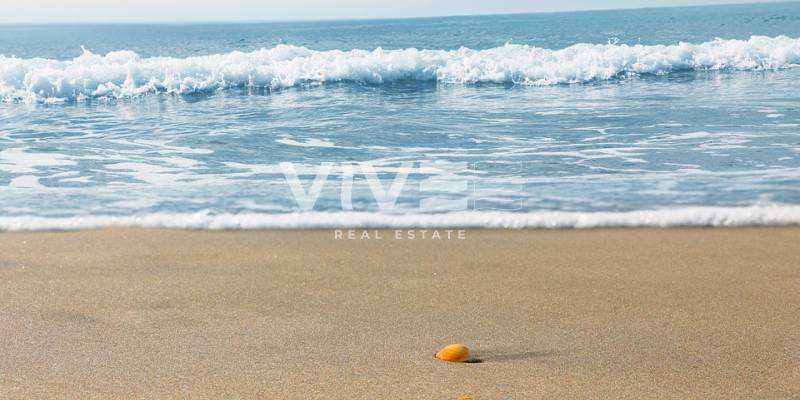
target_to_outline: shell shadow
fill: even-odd
[[[479,354],[481,362],[500,362],[515,361],[531,359],[552,357],[558,355],[559,353],[552,351],[536,351],[507,353],[503,352],[498,352],[496,353],[489,351]]]

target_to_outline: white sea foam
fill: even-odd
[[[632,227],[747,226],[775,226],[800,224],[800,206],[787,205],[735,207],[698,207],[626,212],[594,212],[590,213],[549,211],[525,213],[497,212],[463,212],[443,214],[392,215],[388,214],[353,212],[324,212],[277,214],[225,214],[213,215],[208,213],[178,214],[157,213],[146,215],[121,217],[107,216],[93,216],[54,218],[30,216],[24,217],[0,217],[0,231],[74,230],[113,227],[134,227],[215,230],[379,228],[489,228],[524,229]]]
[[[302,84],[347,81],[377,84],[401,80],[418,80],[462,84],[486,82],[531,85],[547,85],[604,80],[634,74],[664,74],[684,70],[768,70],[792,67],[800,64],[800,38],[752,36],[749,40],[716,40],[700,44],[681,43],[672,45],[579,44],[556,50],[512,44],[490,49],[426,50],[410,49],[388,50],[315,51],[304,47],[281,45],[248,53],[240,52],[183,58],[163,57],[142,58],[132,51],[114,51],[103,56],[86,51],[74,60],[26,59],[0,55],[0,99],[7,101],[59,102],[93,97],[122,98],[157,92],[178,93],[182,94],[244,86],[278,88]]]
[[[76,162],[63,155],[56,153],[37,153],[25,152],[26,148],[8,148],[0,151],[0,172],[9,172],[14,174],[31,173],[35,172],[37,167],[72,166],[76,164]]]

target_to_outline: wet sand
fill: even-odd
[[[800,396],[800,228],[712,229],[638,229],[566,231],[467,231],[465,240],[395,240],[393,232],[382,232],[382,240],[336,240],[334,231],[202,232],[130,229],[56,233],[0,233],[0,398],[147,398],[452,399],[465,395],[473,399],[588,398],[796,398]],[[450,364],[433,359],[435,350],[454,341],[469,345],[482,364]]]

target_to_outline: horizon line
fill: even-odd
[[[27,25],[151,25],[230,24],[239,23],[244,24],[277,23],[339,22],[358,21],[383,21],[473,17],[492,16],[503,16],[549,14],[574,13],[604,11],[628,11],[658,9],[689,8],[740,6],[770,4],[777,4],[800,3],[800,0],[767,0],[764,4],[751,1],[710,4],[659,6],[595,8],[588,8],[548,11],[482,13],[470,14],[450,14],[415,16],[387,17],[316,18],[280,19],[265,19],[189,20],[154,20],[84,21],[44,21],[0,22],[0,26]]]

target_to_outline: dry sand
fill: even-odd
[[[271,232],[195,232],[160,230],[109,230],[63,233],[0,233],[0,398],[135,398],[452,399],[465,394],[475,399],[586,398],[800,398],[800,228],[751,228],[741,229],[598,230],[586,231],[468,231],[466,240],[434,241],[397,241],[386,231],[383,240],[335,241],[333,231]],[[465,342],[484,363],[451,365],[431,357],[440,346],[455,342]]]

